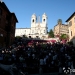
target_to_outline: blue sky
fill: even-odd
[[[4,1],[10,11],[15,13],[17,18],[19,22],[19,23],[16,24],[16,28],[27,28],[25,27],[30,28],[31,24],[31,17],[33,13],[35,13],[37,17],[38,16],[40,15],[40,19],[42,19],[42,14],[45,12],[48,17],[48,30],[53,29],[56,24],[57,24],[57,20],[60,19],[62,19],[62,22],[65,23],[65,22],[70,16],[74,11],[75,13],[75,0],[3,0],[3,3]]]

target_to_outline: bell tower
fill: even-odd
[[[42,21],[43,33],[46,34],[47,34],[48,29],[47,24],[47,15],[44,13],[42,16]]]
[[[34,27],[35,27],[36,21],[36,17],[35,13],[34,13],[31,18],[31,28]]]
[[[47,17],[45,13],[42,15],[42,23],[48,24],[47,23]]]

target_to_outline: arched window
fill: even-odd
[[[71,37],[72,35],[72,30],[71,32]]]
[[[34,19],[31,21],[34,22]]]
[[[45,22],[45,19],[42,20]]]

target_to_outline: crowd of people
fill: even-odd
[[[69,68],[75,68],[75,47],[72,47],[74,46],[68,44],[64,44],[59,42],[52,43],[48,42],[33,42],[32,44],[28,44],[28,42],[21,39],[18,39],[18,40],[14,42],[15,43],[7,48],[2,49],[0,52],[0,62],[3,64],[9,65],[14,63],[16,64],[18,69],[20,69],[25,73],[31,74],[42,73],[47,73],[56,72],[63,73],[63,68],[65,67],[67,70],[69,66]]]

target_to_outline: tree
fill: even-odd
[[[68,39],[68,35],[66,34],[62,34],[60,37],[61,40],[67,40]]]
[[[16,36],[15,38],[20,38],[20,36]]]
[[[60,24],[62,24],[62,19],[58,19],[57,23]]]
[[[50,31],[48,33],[49,37],[53,37],[52,38],[54,37],[54,33],[52,29],[50,29]]]

